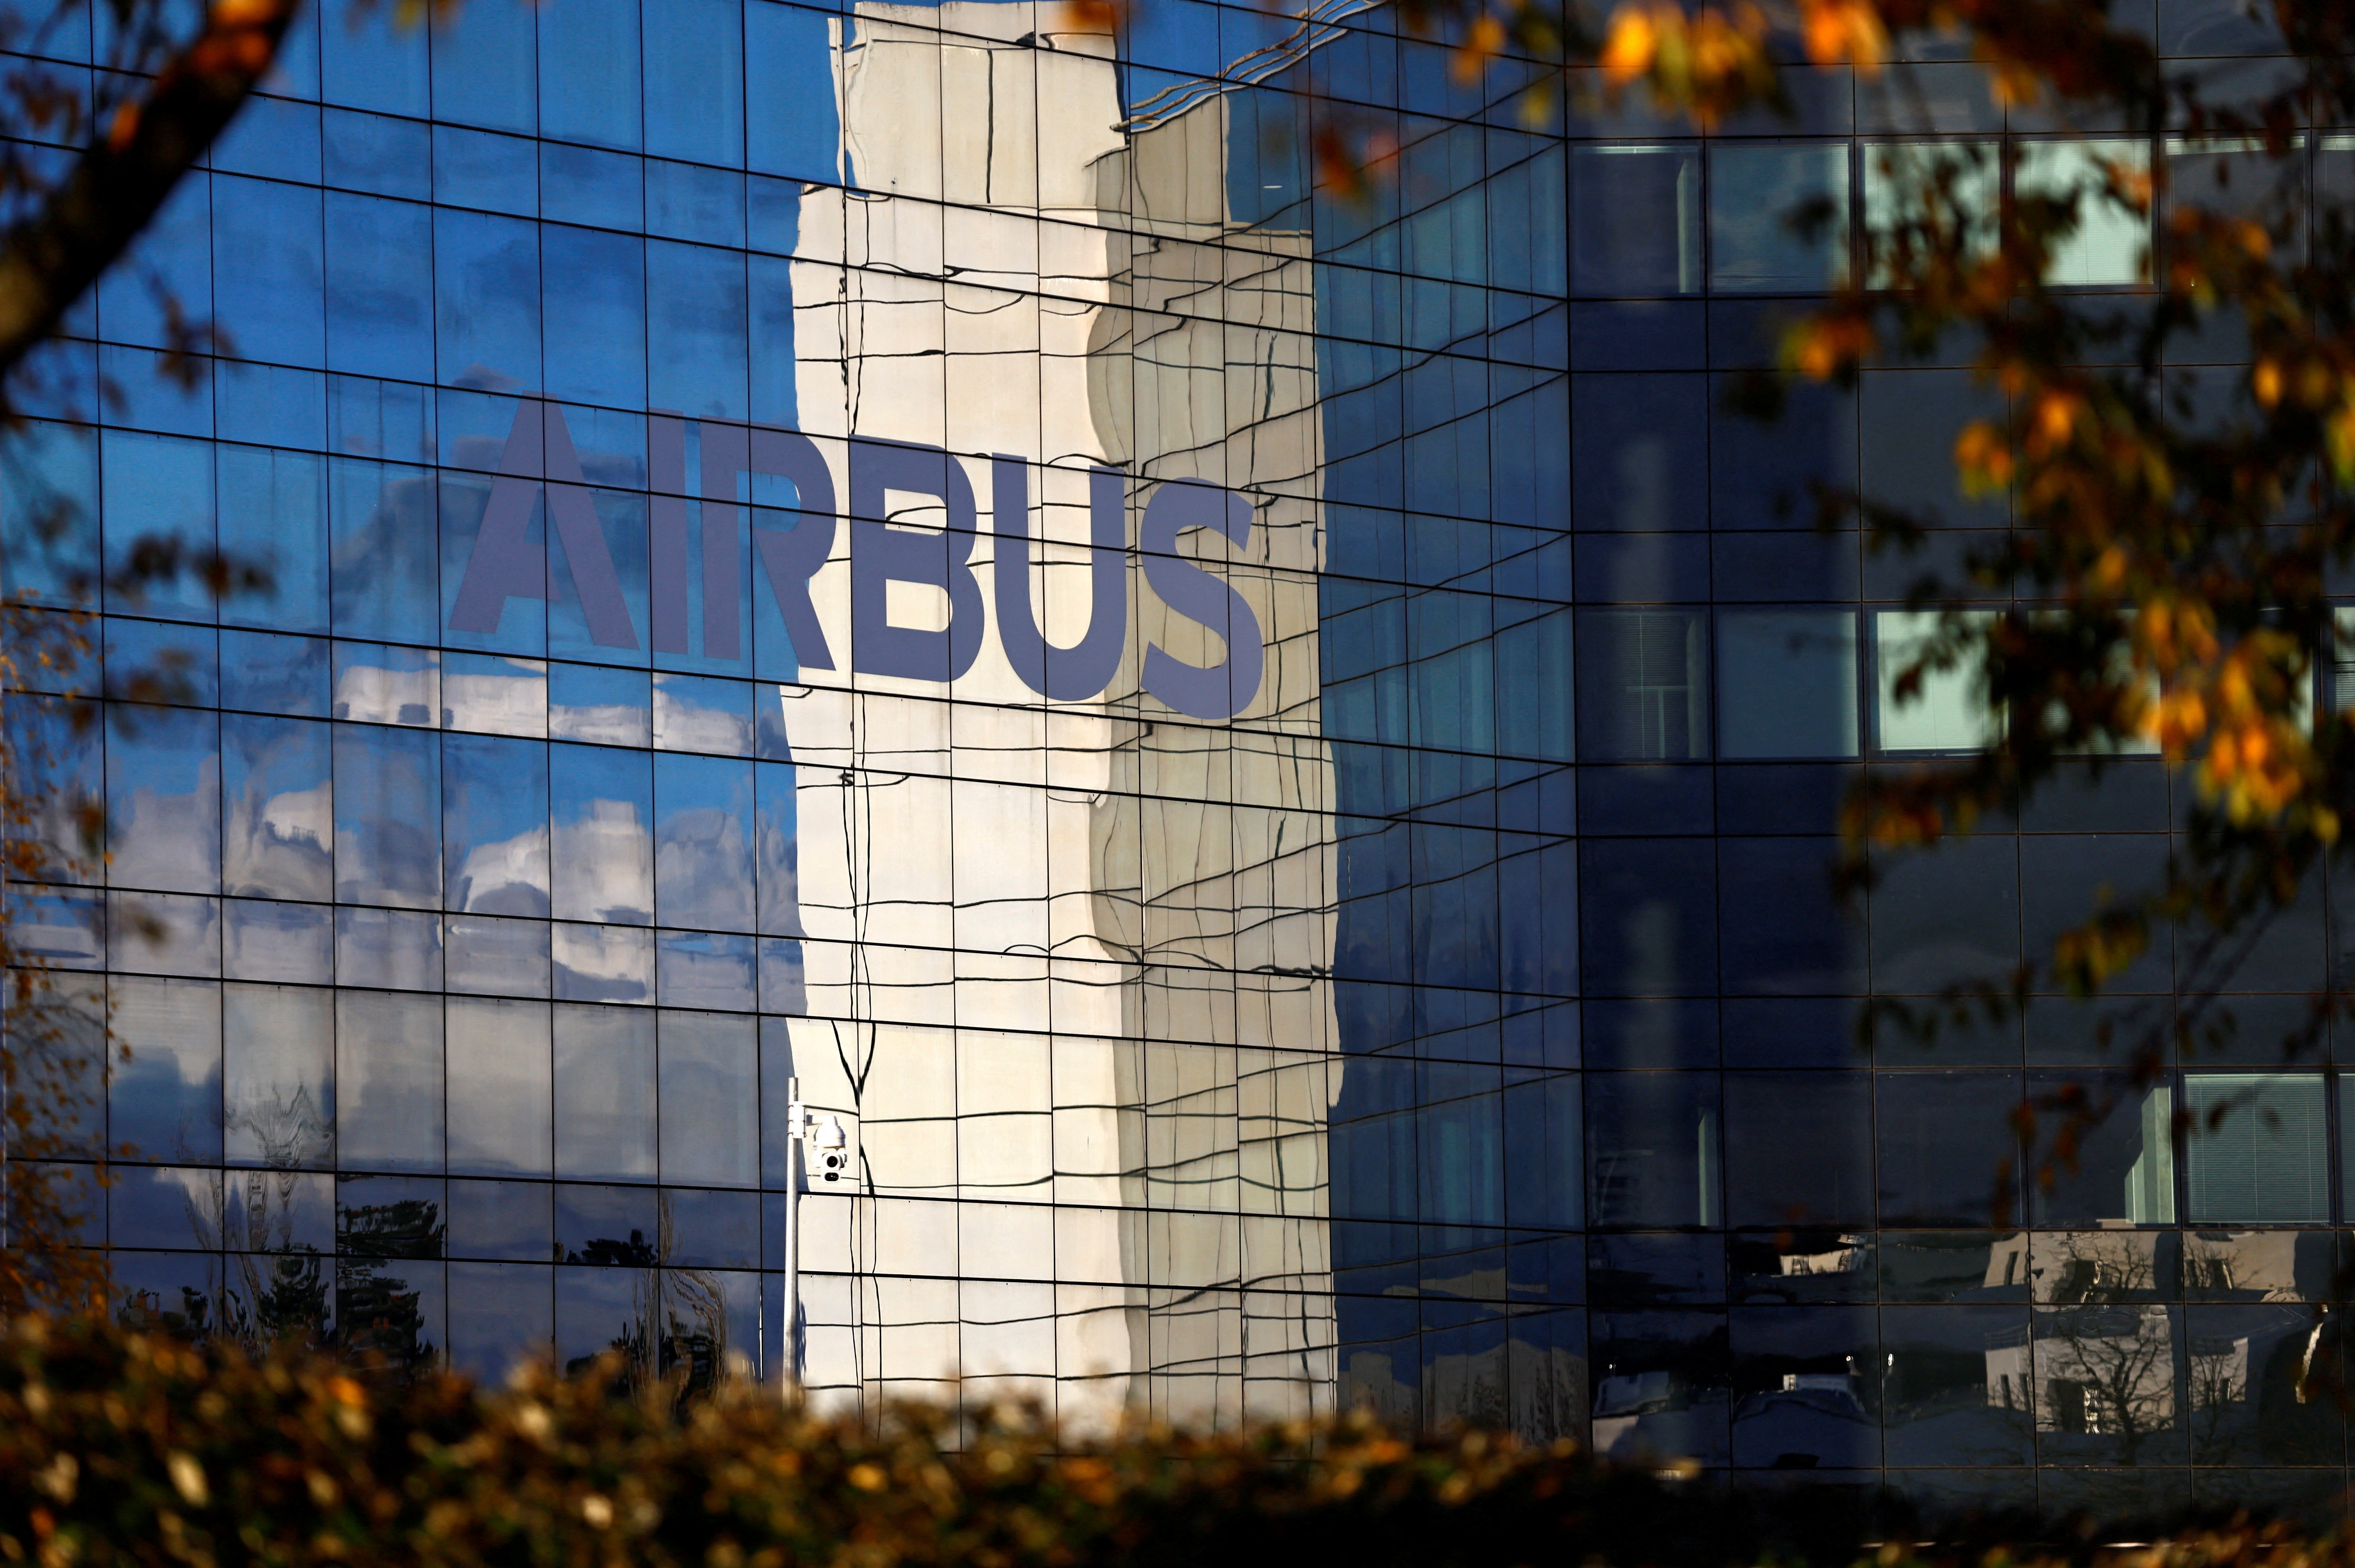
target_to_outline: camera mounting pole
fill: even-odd
[[[830,1184],[838,1181],[847,1168],[847,1136],[841,1120],[837,1115],[814,1116],[802,1100],[798,1076],[787,1079],[785,1202],[783,1227],[783,1282],[780,1363],[782,1389],[789,1398],[800,1385],[803,1368],[798,1213],[805,1145],[813,1152],[812,1161],[822,1179]]]

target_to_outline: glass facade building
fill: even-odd
[[[2025,140],[2014,181],[2060,178],[2096,155],[2201,163],[2231,155],[2167,141],[2073,141],[1993,103],[1969,61],[1925,61],[1905,80],[1795,73],[1796,118],[1689,127],[1546,91],[1547,69],[1507,58],[1467,85],[1443,48],[1346,0],[1300,13],[1152,0],[1117,47],[1048,3],[474,0],[446,32],[325,17],[25,387],[6,496],[12,596],[48,603],[162,536],[265,561],[272,589],[221,601],[184,583],[105,600],[93,657],[7,699],[54,785],[105,800],[111,854],[68,882],[13,889],[16,939],[130,1049],[83,1147],[132,1147],[90,1213],[129,1316],[255,1340],[286,1333],[494,1374],[532,1351],[775,1375],[785,1080],[850,1128],[851,1172],[803,1199],[807,1383],[828,1399],[969,1388],[1042,1392],[1070,1416],[1227,1421],[1368,1403],[1413,1423],[1469,1417],[1781,1484],[1792,1471],[1937,1499],[2125,1510],[2218,1498],[2327,1499],[2347,1485],[2340,1416],[2295,1397],[2295,1367],[2343,1252],[2339,1091],[2328,1062],[2280,1070],[2268,1043],[2354,949],[2320,888],[2232,974],[2242,1040],[2179,1064],[2000,1227],[1988,1200],[2022,1096],[2109,1067],[2088,1008],[2055,999],[2022,1029],[1859,1053],[1857,1007],[2004,966],[2165,857],[2182,784],[2137,759],[1887,877],[1850,916],[1826,880],[1839,794],[1858,768],[1974,743],[1959,683],[1898,705],[1913,567],[1812,528],[1811,480],[1935,509],[1934,552],[2007,524],[1955,491],[1950,443],[1986,395],[1952,364],[1875,369],[1854,394],[1804,389],[1773,427],[1725,411],[1730,379],[1774,361],[1775,324],[1833,277],[1849,230],[1788,228],[1795,203],[1868,220],[1921,142]],[[2275,45],[2221,0],[2158,0],[2161,49],[2229,82]],[[2131,289],[2147,235],[2096,224],[2062,258],[2072,284]],[[1362,193],[1317,188],[1316,115],[1387,153]],[[2193,949],[2147,957],[2110,1008],[2157,1008],[2206,983]],[[2299,166],[2323,188],[2355,192],[2355,144],[2315,133]],[[37,43],[91,83],[106,53],[80,14]],[[167,298],[225,336],[176,377]],[[2177,1150],[2175,1111],[2256,1104]]]

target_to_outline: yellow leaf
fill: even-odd
[[[1658,55],[1661,41],[1659,29],[1648,9],[1624,5],[1614,15],[1599,60],[1608,77],[1614,83],[1624,83],[1649,71]]]

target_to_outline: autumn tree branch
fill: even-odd
[[[214,0],[200,33],[162,68],[144,95],[123,104],[37,213],[13,227],[0,244],[0,383],[56,331],[65,315],[144,229],[186,174],[197,164],[271,69],[302,0]]]

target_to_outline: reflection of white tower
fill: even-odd
[[[1124,134],[1108,38],[1035,33],[1032,6],[953,0],[940,7],[868,5],[830,27],[846,174],[859,188],[805,192],[793,276],[801,428],[822,442],[856,433],[1031,458],[1039,618],[1050,643],[1073,645],[1088,624],[1087,466],[1126,466],[1133,516],[1151,481],[1202,476],[1252,496],[1253,537],[1220,568],[1254,610],[1269,648],[1262,691],[1233,729],[1185,722],[1137,694],[1145,642],[1209,665],[1217,643],[1163,610],[1132,568],[1128,650],[1100,700],[1046,705],[1018,680],[995,634],[954,688],[815,671],[786,699],[801,782],[799,870],[812,1018],[792,1021],[794,1063],[813,1102],[856,1115],[862,1196],[811,1200],[809,1380],[821,1387],[882,1389],[962,1367],[970,1381],[1056,1379],[1071,1414],[1133,1406],[1194,1419],[1302,1410],[1330,1398],[1332,1339],[1325,1124],[1332,1093],[1332,776],[1316,711],[1317,432],[1307,236],[1259,234],[1226,220],[1222,98],[1129,139]],[[826,625],[847,628],[841,540],[813,592]],[[922,590],[890,604],[897,623],[939,625],[946,606]],[[986,465],[966,463],[986,514]]]

